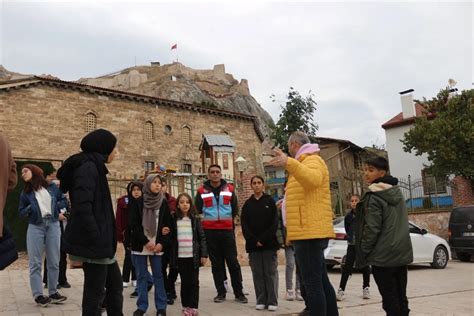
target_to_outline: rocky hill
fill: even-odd
[[[197,104],[203,106],[210,107],[253,115],[259,119],[262,132],[268,139],[269,127],[273,122],[271,117],[250,94],[247,80],[243,79],[239,82],[230,74],[225,73],[225,65],[217,65],[211,70],[198,70],[187,67],[180,63],[176,62],[171,64],[162,65],[153,62],[150,66],[138,66],[125,69],[118,72],[95,78],[82,78],[77,82],[101,87],[132,92],[167,99]]]

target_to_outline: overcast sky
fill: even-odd
[[[452,78],[458,82],[458,90],[470,89],[473,81],[472,20],[472,3],[435,3],[425,2],[375,3],[265,2],[258,4],[250,2],[229,3],[114,2],[110,1],[98,3],[54,2],[33,3],[3,0],[0,4],[1,16],[0,63],[10,71],[35,74],[51,74],[67,81],[103,75],[135,65],[147,65],[151,60],[170,64],[176,57],[170,46],[177,42],[180,62],[192,68],[210,69],[216,64],[225,63],[226,72],[233,74],[237,80],[248,79],[251,93],[276,121],[280,112],[279,104],[270,102],[269,95],[275,94],[277,100],[284,100],[290,85],[305,96],[311,89],[318,103],[318,109],[313,120],[319,124],[319,136],[348,139],[359,145],[383,144],[385,140],[384,130],[379,126],[401,111],[399,92],[410,88],[415,89],[415,98],[432,97]]]

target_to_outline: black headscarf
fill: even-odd
[[[90,153],[94,153],[92,152],[103,154],[101,155],[109,156],[112,152],[116,145],[117,141],[116,137],[112,133],[107,130],[103,129],[98,129],[91,132],[84,137],[81,142],[80,147],[84,153]]]

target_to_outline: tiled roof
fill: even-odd
[[[232,140],[228,135],[203,135],[204,138],[208,145],[213,146],[222,146],[235,147],[235,143]]]
[[[74,82],[61,80],[56,78],[37,76],[34,76],[16,80],[0,81],[0,90],[7,91],[13,89],[24,88],[40,84],[53,86],[61,88],[77,90],[81,92],[85,92],[131,100],[132,101],[156,104],[160,105],[186,109],[191,111],[202,112],[216,115],[236,118],[245,120],[249,120],[253,122],[255,131],[260,140],[263,141],[264,137],[260,129],[258,121],[255,116],[241,113],[217,109],[213,109],[200,106],[194,104],[158,98],[146,95],[106,88]]]
[[[415,117],[403,118],[403,112],[401,112],[383,124],[382,123],[382,128],[386,129],[390,129],[390,128],[402,126],[409,125],[414,123],[416,117],[419,117],[427,115],[428,118],[433,118],[435,114],[429,113],[427,113],[426,110],[422,104],[416,103],[415,106],[415,111],[416,115]]]
[[[349,145],[355,149],[360,151],[364,151],[365,150],[361,147],[348,140],[332,138],[324,137],[314,137],[313,139],[319,144],[323,145],[325,143],[343,143]]]

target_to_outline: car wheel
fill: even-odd
[[[441,269],[445,268],[448,262],[449,256],[448,258],[448,253],[445,247],[441,246],[437,246],[435,249],[433,256],[433,261],[431,264],[432,267],[436,269]]]
[[[336,264],[327,264],[326,267],[327,265],[327,270],[331,270],[335,265]]]
[[[470,254],[466,253],[457,253],[457,256],[460,261],[465,262],[470,262],[471,256]]]

